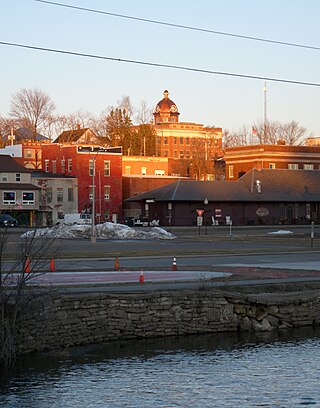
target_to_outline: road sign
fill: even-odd
[[[196,210],[197,212],[198,217],[202,217],[202,216],[204,212],[204,210],[202,209],[198,209]]]
[[[203,217],[199,216],[197,218],[197,226],[199,226],[199,227],[203,225]]]

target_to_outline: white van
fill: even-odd
[[[65,214],[63,219],[62,222],[67,225],[80,224],[92,224],[92,219],[91,214],[77,213],[73,213],[69,214]]]

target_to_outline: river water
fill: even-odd
[[[13,408],[49,408],[146,407],[200,407],[296,407],[311,406],[320,407],[320,329],[303,329],[286,332],[259,336],[232,334],[204,335],[143,341],[134,341],[111,343],[104,345],[76,348],[57,354],[30,356],[18,361],[15,368],[8,371],[0,369],[0,407]]]

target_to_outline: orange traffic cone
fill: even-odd
[[[177,266],[176,259],[174,256],[172,266],[172,271],[177,271]]]
[[[117,272],[119,269],[119,260],[117,256],[114,263],[114,268]]]
[[[30,259],[27,255],[24,268],[24,272],[26,273],[30,273]]]
[[[50,261],[50,272],[55,272],[55,264],[53,256]]]
[[[144,283],[144,274],[142,270],[141,270],[139,279],[139,283]]]

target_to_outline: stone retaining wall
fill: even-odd
[[[299,293],[288,295],[251,295],[247,296],[236,294],[201,290],[189,292],[182,291],[153,293],[125,294],[67,294],[46,296],[32,302],[28,310],[25,310],[19,332],[19,352],[26,352],[85,344],[89,344],[123,339],[144,338],[233,331],[268,331],[303,326],[320,325],[320,292]]]

